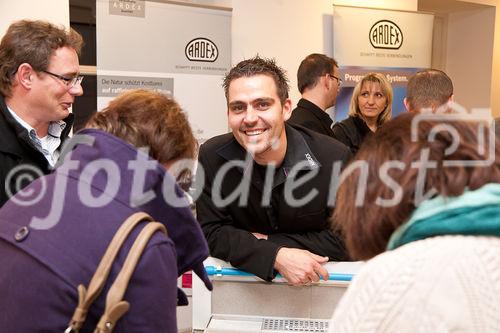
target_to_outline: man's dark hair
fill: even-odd
[[[448,101],[453,94],[453,85],[451,80],[445,72],[435,69],[427,69],[418,72],[409,79],[407,86],[407,93],[406,98],[409,104],[409,109],[412,111],[420,111],[425,108],[435,109],[448,102]]]
[[[270,59],[262,58],[257,55],[253,58],[241,61],[229,71],[229,73],[224,77],[223,86],[225,92],[226,100],[228,100],[228,94],[230,83],[234,80],[243,77],[251,77],[257,75],[266,75],[271,77],[274,81],[276,85],[278,95],[282,104],[288,99],[289,85],[285,70],[277,65],[274,59]]]
[[[313,88],[317,83],[320,77],[326,74],[333,74],[334,67],[338,67],[337,63],[334,59],[322,54],[313,53],[307,56],[301,63],[298,69],[297,76],[298,85],[298,89],[301,94],[308,88]]]
[[[45,21],[39,21],[21,20],[11,24],[1,41],[0,46],[0,93],[5,96],[10,96],[12,83],[12,78],[21,64],[26,63],[30,64],[35,71],[41,71],[48,69],[50,58],[54,51],[62,47],[69,47],[74,49],[79,56],[83,44],[83,40],[80,34],[72,29],[65,30],[64,27],[60,27]]]

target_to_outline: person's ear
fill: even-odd
[[[35,72],[30,64],[26,63],[22,63],[18,68],[16,73],[15,76],[17,83],[19,84],[26,89],[31,89],[33,81],[33,77],[35,74]]]
[[[292,111],[292,103],[290,98],[287,98],[283,104],[282,107],[282,113],[284,120],[285,121],[286,121],[291,117]]]
[[[331,78],[330,80],[329,74],[326,74],[321,77],[321,78],[323,85],[326,88],[324,89],[330,90],[331,88],[330,89],[330,84]]]
[[[452,94],[449,99],[449,102],[454,102],[454,94]]]
[[[405,97],[403,101],[405,107],[408,112],[410,112],[409,102],[408,101],[406,97]]]

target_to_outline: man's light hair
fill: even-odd
[[[407,92],[406,99],[408,103],[410,111],[420,111],[423,109],[430,109],[434,110],[448,102],[453,94],[453,85],[451,80],[445,72],[435,69],[427,69],[418,72],[409,79],[407,86]]]

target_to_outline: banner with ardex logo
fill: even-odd
[[[186,46],[185,51],[186,58],[192,61],[211,62],[215,62],[218,57],[218,49],[216,44],[210,40],[206,38],[195,38],[189,42]]]
[[[369,35],[369,39],[372,46],[377,49],[398,49],[402,46],[403,42],[403,34],[400,28],[393,22],[389,20],[380,20],[373,25],[370,30]]]
[[[404,110],[403,100],[406,94],[406,84],[409,77],[419,69],[431,67],[433,15],[415,12],[395,11],[343,6],[333,6],[333,55],[339,64],[341,76],[344,84],[337,98],[335,120],[346,119],[354,87],[365,74],[371,72],[383,73],[392,85],[394,94],[392,108],[394,116]]]
[[[98,85],[98,110],[104,108],[112,98],[124,91],[138,88],[155,90],[173,96],[188,114],[193,129],[200,142],[215,135],[227,132],[226,107],[224,93],[221,86],[223,76],[231,67],[231,8],[225,8],[156,1],[122,0],[97,0],[97,63]]]

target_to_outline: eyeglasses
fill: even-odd
[[[343,83],[342,79],[336,76],[331,74],[327,74],[330,78],[335,79],[337,80],[339,88],[341,85],[342,87],[342,83]]]
[[[50,72],[51,71],[42,70],[42,72],[43,72],[50,75],[63,81],[66,86],[70,89],[76,85],[82,83],[84,76],[82,75],[77,75],[73,77],[67,77]]]

